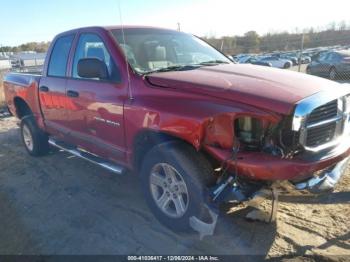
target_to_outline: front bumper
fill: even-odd
[[[281,180],[300,181],[306,180],[314,175],[317,172],[331,167],[349,157],[350,153],[350,138],[343,140],[337,147],[322,154],[303,155],[297,156],[291,159],[282,158],[261,152],[239,152],[237,155],[237,169],[238,175],[244,177],[255,180],[261,180],[272,181]],[[226,150],[208,146],[205,147],[206,151],[213,156],[220,162],[225,161],[230,171],[235,172],[235,160],[229,160],[232,156],[232,152]]]
[[[307,190],[313,193],[318,193],[328,191],[332,191],[341,178],[344,174],[349,163],[350,157],[347,157],[330,169],[322,172],[317,176],[311,178],[305,181],[294,184],[294,185],[297,190]]]

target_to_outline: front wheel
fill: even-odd
[[[38,156],[45,155],[49,150],[48,138],[47,135],[42,132],[37,125],[33,116],[25,116],[21,121],[21,135],[22,141],[28,153],[33,156]]]
[[[215,182],[214,172],[210,164],[203,156],[188,145],[178,142],[168,142],[155,146],[145,157],[141,170],[141,177],[142,187],[148,204],[151,210],[160,222],[172,230],[177,231],[191,231],[189,219],[193,216],[207,223],[212,223],[211,218],[205,204],[207,201],[207,188]]]

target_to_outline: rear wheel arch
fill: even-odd
[[[15,97],[14,99],[14,103],[16,111],[16,114],[19,119],[21,119],[26,116],[33,115],[33,113],[31,109],[27,103],[26,104],[25,100],[20,97]]]

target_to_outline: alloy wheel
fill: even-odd
[[[182,217],[185,214],[189,204],[189,195],[187,187],[185,182],[183,178],[177,170],[172,166],[166,163],[158,163],[151,169],[150,180],[149,178],[151,192],[153,199],[160,210],[169,217],[176,218]]]

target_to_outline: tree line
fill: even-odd
[[[316,31],[315,29],[311,28],[303,32],[304,33],[298,32],[292,33],[288,32],[270,33],[260,35],[255,31],[248,31],[242,36],[225,36],[220,38],[212,37],[203,37],[202,39],[206,41],[219,50],[227,54],[231,54],[232,55],[240,53],[256,53],[278,51],[300,50],[302,44],[302,40],[304,37],[303,48],[311,48],[340,45],[350,45],[350,28],[344,24],[338,27],[333,24],[332,26],[322,31]]]
[[[334,22],[329,24],[324,30],[318,30],[311,28],[303,30],[303,34],[296,29],[294,33],[288,32],[271,32],[260,36],[256,31],[248,31],[242,36],[226,36],[218,38],[213,36],[201,38],[206,41],[219,50],[227,54],[250,53],[254,53],[278,51],[299,50],[301,47],[302,38],[304,38],[304,48],[310,48],[326,46],[341,45],[350,45],[350,26],[343,21],[338,24]],[[32,42],[13,47],[9,46],[0,46],[0,52],[14,52],[27,51],[46,52],[51,42]]]
[[[13,52],[15,53],[23,51],[34,51],[39,53],[46,52],[50,44],[50,42],[30,42],[28,43],[22,44],[18,46],[0,46],[0,52]]]

